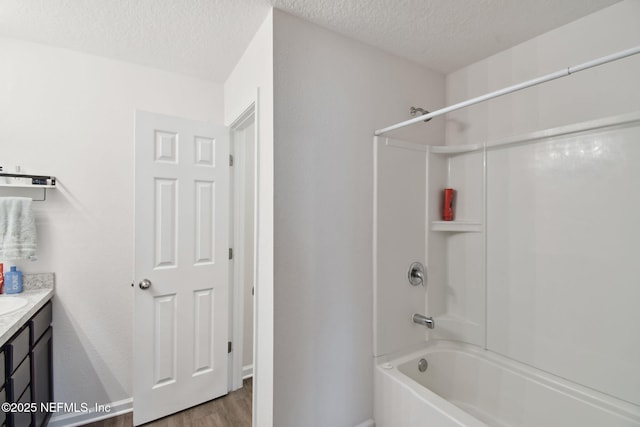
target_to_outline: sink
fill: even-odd
[[[0,299],[0,315],[8,314],[21,308],[27,305],[27,300],[23,298],[19,297],[7,296],[2,296]]]

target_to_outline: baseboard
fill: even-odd
[[[253,364],[251,365],[243,366],[242,371],[242,378],[245,379],[249,378],[253,376]]]
[[[353,427],[375,427],[375,423],[373,419],[369,419]]]
[[[48,424],[49,427],[72,427],[81,425],[106,419],[131,412],[133,409],[133,398],[129,398],[123,400],[104,405],[103,408],[109,408],[109,411],[100,411],[96,412],[94,409],[87,412],[67,413],[53,414]]]

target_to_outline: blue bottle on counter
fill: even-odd
[[[10,294],[21,293],[23,289],[23,283],[22,272],[16,270],[16,266],[11,266],[10,271],[4,273],[4,294]]]

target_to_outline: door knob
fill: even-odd
[[[151,281],[147,279],[143,279],[139,284],[139,287],[144,290],[145,290],[151,287],[152,283]]]

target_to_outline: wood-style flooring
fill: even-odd
[[[244,380],[242,388],[219,398],[186,410],[146,424],[145,427],[216,427],[251,427],[252,411],[252,378]],[[84,427],[132,427],[132,413],[122,415],[89,424]]]

